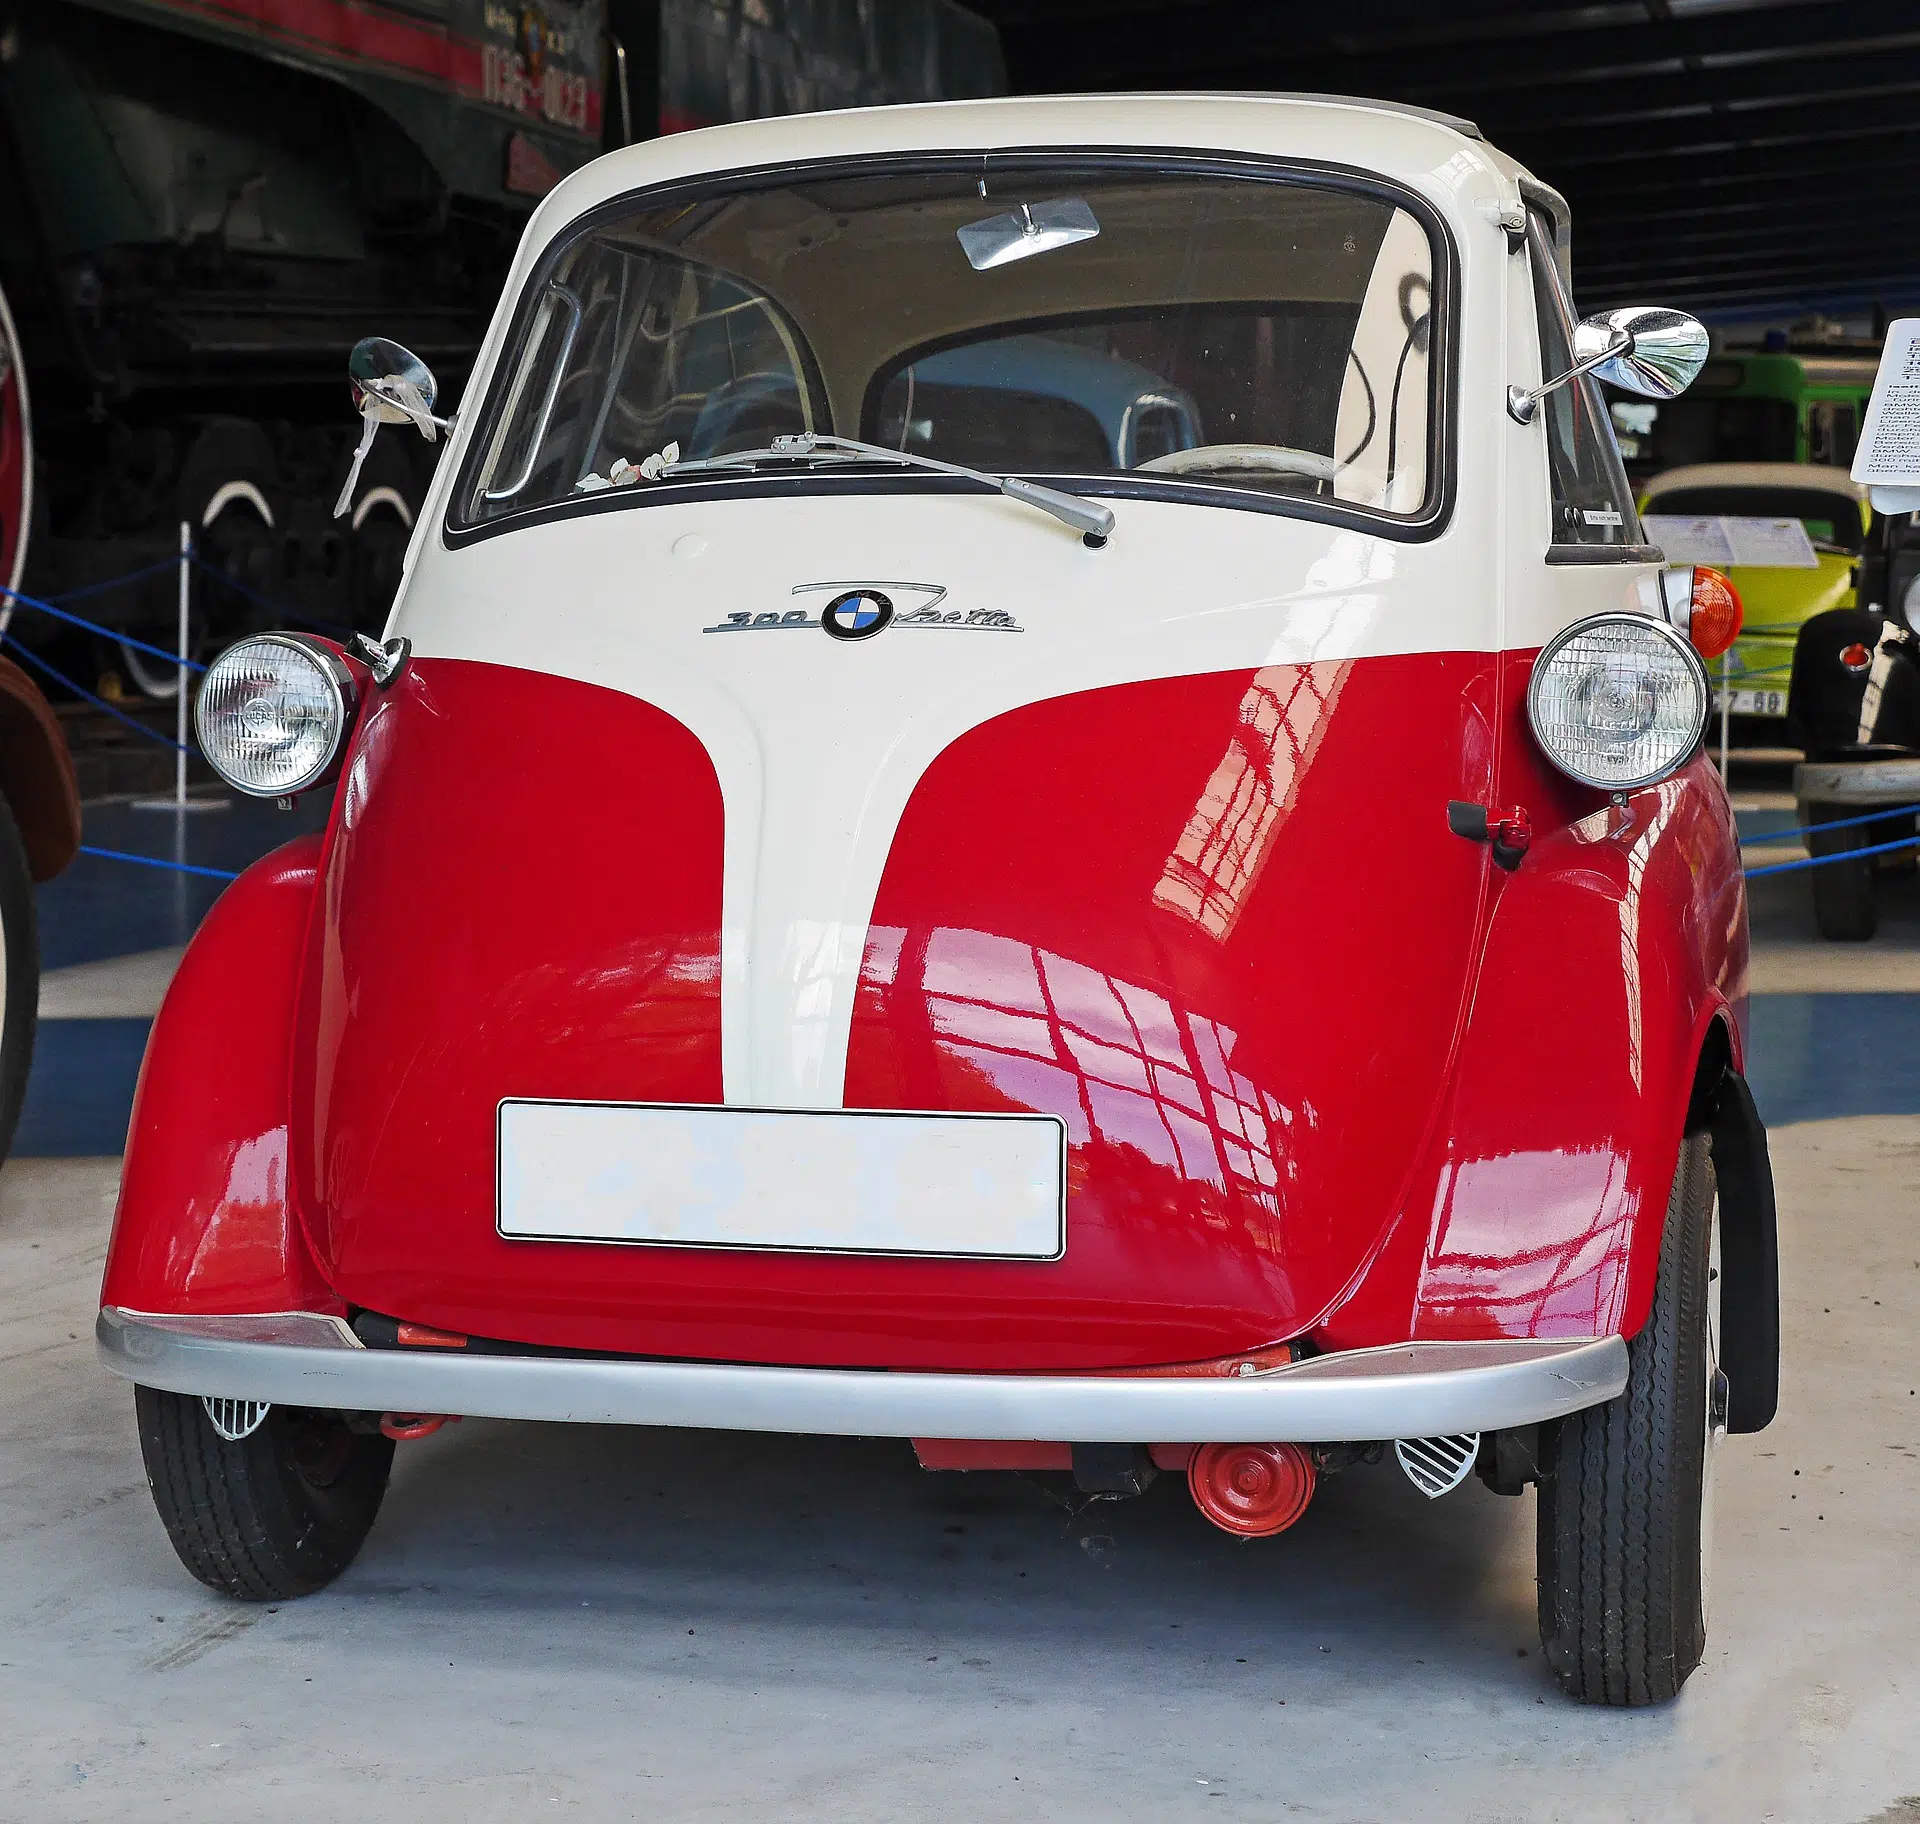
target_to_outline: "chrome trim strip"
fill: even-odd
[[[208,1333],[205,1320],[154,1317],[106,1307],[95,1326],[99,1352],[108,1369],[142,1384],[188,1394],[337,1409],[444,1413],[491,1418],[866,1436],[1177,1443],[1377,1440],[1495,1430],[1556,1417],[1613,1398],[1625,1388],[1629,1353],[1620,1336],[1568,1342],[1413,1343],[1318,1357],[1253,1377],[1017,1376],[767,1367],[615,1358],[538,1357],[307,1347]]]
[[[235,1314],[170,1314],[142,1312],[124,1308],[106,1307],[120,1320],[124,1320],[135,1332],[149,1330],[218,1341],[331,1349],[360,1349],[364,1346],[344,1317],[300,1311]]]

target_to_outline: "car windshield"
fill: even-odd
[[[833,434],[984,470],[1093,485],[1118,476],[1245,505],[1307,500],[1407,519],[1428,510],[1434,483],[1434,246],[1419,219],[1387,198],[1354,188],[1147,166],[992,158],[925,171],[797,178],[651,193],[564,243],[533,283],[494,383],[455,516],[471,526],[613,488],[650,488],[662,466],[769,447],[778,436]],[[764,466],[842,472],[858,458],[787,453]],[[676,483],[722,490],[740,485],[739,471],[707,472]]]
[[[1859,506],[1853,498],[1816,488],[1737,486],[1677,487],[1649,499],[1645,509],[1649,514],[1675,516],[1717,516],[1800,520],[1814,545],[1856,556],[1863,548],[1864,534]]]

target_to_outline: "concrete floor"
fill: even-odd
[[[926,1476],[903,1445],[467,1423],[400,1451],[386,1510],[357,1566],[325,1594],[272,1609],[227,1603],[190,1581],[172,1556],[144,1490],[128,1391],[95,1366],[89,1333],[115,1166],[101,1161],[16,1161],[0,1186],[0,1819],[299,1819],[377,1814],[423,1823],[541,1816],[878,1820],[1149,1818],[1183,1803],[1224,1819],[1920,1821],[1920,1640],[1920,1586],[1911,1573],[1920,1488],[1920,1406],[1911,1340],[1920,1329],[1920,1117],[1811,1123],[1777,1133],[1787,1318],[1784,1410],[1767,1434],[1729,1442],[1721,1458],[1714,1614],[1707,1660],[1676,1705],[1653,1714],[1586,1711],[1563,1702],[1544,1673],[1533,1631],[1532,1497],[1502,1501],[1475,1485],[1428,1505],[1390,1468],[1336,1478],[1284,1539],[1242,1546],[1208,1527],[1171,1478],[1140,1501],[1071,1512],[1038,1480]]]
[[[0,1819],[320,1819],[375,1812],[420,1824],[542,1816],[879,1820],[1148,1818],[1183,1802],[1218,1819],[1920,1822],[1920,1498],[1920,1044],[1920,880],[1895,887],[1882,940],[1861,949],[1813,946],[1803,875],[1755,883],[1771,1118],[1878,1110],[1775,1127],[1787,1334],[1783,1413],[1767,1434],[1729,1441],[1720,1460],[1715,1605],[1707,1660],[1677,1704],[1653,1714],[1582,1711],[1556,1695],[1534,1639],[1532,1497],[1503,1502],[1475,1485],[1428,1505],[1389,1467],[1335,1478],[1284,1539],[1242,1546],[1207,1526],[1171,1478],[1139,1501],[1070,1511],[1056,1478],[926,1476],[905,1445],[467,1423],[401,1450],[386,1510],[357,1566],[323,1595],[271,1609],[225,1603],[190,1580],[174,1560],[144,1489],[128,1390],[95,1366],[90,1333],[117,1160],[16,1157],[0,1183]],[[122,1037],[139,1040],[182,931],[170,888],[117,940],[83,903],[66,920],[71,971],[49,981],[48,1025],[91,1078]]]

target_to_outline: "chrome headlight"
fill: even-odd
[[[1902,609],[1903,616],[1910,628],[1920,633],[1920,574],[1916,574],[1908,584],[1903,596]]]
[[[1612,612],[1585,619],[1560,633],[1542,650],[1529,683],[1528,712],[1534,734],[1549,759],[1573,780],[1604,790],[1634,790],[1664,779],[1688,758],[1701,737],[1710,707],[1710,688],[1704,665],[1688,641],[1667,624],[1634,613]]]
[[[270,634],[244,639],[222,653],[206,671],[195,707],[195,724],[201,751],[224,782],[248,796],[267,798],[291,796],[323,781],[338,761],[356,707],[357,689],[347,665],[324,644],[298,635]]]

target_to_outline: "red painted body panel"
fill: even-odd
[[[1493,662],[1470,655],[1423,655],[1156,681],[1050,700],[984,723],[940,755],[909,801],[877,899],[849,1053],[845,1098],[851,1106],[1051,1111],[1069,1126],[1069,1247],[1042,1320],[1101,1334],[1107,1360],[1146,1362],[1226,1353],[1307,1331],[1338,1297],[1398,1207],[1446,1072],[1474,947],[1486,854],[1448,832],[1446,801],[1487,795]]]
[[[1547,764],[1525,728],[1524,695],[1532,654],[1503,663],[1500,801],[1530,807],[1536,839],[1517,873],[1501,876],[1463,1044],[1443,1115],[1393,1232],[1355,1293],[1323,1326],[1318,1340],[1339,1348],[1402,1338],[1577,1337],[1639,1330],[1650,1304],[1664,1212],[1696,1064],[1712,1023],[1725,1022],[1736,1067],[1743,1055],[1748,959],[1745,893],[1733,815],[1714,769],[1704,756],[1615,811],[1604,794],[1575,785]]]
[[[553,1319],[608,1315],[589,1346],[624,1347],[622,1282],[647,1283],[644,1265],[609,1251],[503,1243],[494,1232],[494,1119],[500,1097],[524,1093],[588,1099],[720,1101],[719,955],[722,819],[719,785],[704,751],[680,723],[625,695],[528,672],[454,661],[415,661],[369,706],[347,774],[307,958],[293,1080],[295,1173],[316,1250],[342,1293],[357,1304],[461,1332],[563,1342]]]
[[[303,1310],[339,1313],[344,1307],[315,1266],[289,1201],[288,1067],[293,1048],[296,992],[322,848],[319,836],[300,838],[253,865],[222,894],[188,948],[152,1030],[136,1093],[101,1302],[141,1311],[215,1313]]]
[[[709,761],[688,732],[645,704],[575,683],[466,662],[418,661],[368,716],[312,940],[302,1054],[295,1067],[296,1165],[320,1258],[349,1301],[462,1332],[542,1343],[725,1359],[1037,1371],[1187,1360],[1257,1347],[1310,1326],[1394,1212],[1444,1078],[1475,938],[1486,860],[1445,828],[1446,799],[1484,793],[1490,777],[1491,660],[1450,654],[1168,680],[1051,700],[989,721],[936,759],[907,806],[882,883],[849,1055],[845,1097],[852,1106],[1048,1109],[1073,1126],[1068,1257],[1056,1265],[783,1256],[501,1241],[493,1223],[493,1117],[502,1095],[717,1102],[721,801]],[[979,1034],[981,1020],[1035,1034],[1034,996],[1051,995],[1058,1018],[1039,1052]],[[1421,881],[1420,968],[1405,970],[1407,880]],[[517,744],[508,731],[566,727],[571,741]]]
[[[420,659],[366,708],[313,903],[317,844],[298,845],[235,884],[195,944],[157,1028],[142,1086],[105,1297],[144,1309],[367,1308],[465,1334],[621,1352],[751,1361],[1037,1372],[1197,1361],[1305,1334],[1336,1348],[1426,1336],[1589,1335],[1642,1321],[1692,1066],[1710,1021],[1744,1014],[1745,912],[1730,811],[1703,760],[1615,813],[1539,759],[1520,708],[1530,658],[1445,653],[1168,679],[1044,700],[975,727],[934,760],[907,804],[877,896],[847,1057],[849,1106],[1057,1112],[1070,1124],[1069,1249],[1060,1263],[925,1261],[502,1242],[493,1224],[493,1111],[501,1095],[719,1102],[722,799],[709,757],[681,723],[621,693],[500,666]],[[1536,834],[1516,875],[1446,828],[1449,798],[1525,806]],[[312,1258],[299,1246],[285,1192],[237,1198],[228,1187],[244,1152],[289,1172]]]

